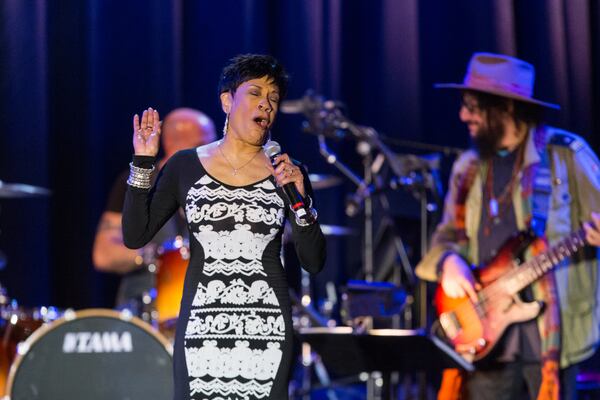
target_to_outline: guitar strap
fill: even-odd
[[[546,229],[546,224],[552,192],[552,173],[550,163],[549,148],[548,144],[550,135],[546,135],[541,132],[544,128],[540,127],[536,133],[539,142],[535,144],[541,159],[536,169],[533,183],[531,201],[531,228],[538,237],[544,237]]]
[[[560,312],[558,308],[558,298],[554,276],[547,275],[538,282],[536,291],[546,300],[546,310],[541,317],[540,334],[542,349],[542,380],[538,394],[537,400],[555,400],[559,398],[559,376],[558,378],[560,343]],[[538,238],[545,238],[546,226],[552,192],[552,178],[551,151],[552,146],[548,145],[552,138],[554,132],[542,126],[536,130],[534,138],[535,145],[541,160],[534,168],[533,175],[531,198],[531,214],[530,227]],[[536,243],[545,248],[544,242],[535,241],[533,245],[534,255],[536,250]],[[543,251],[539,247],[537,251]]]

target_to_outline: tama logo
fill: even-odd
[[[110,353],[133,352],[132,338],[130,332],[69,332],[64,335],[63,350],[64,353]]]

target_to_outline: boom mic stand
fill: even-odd
[[[354,183],[358,186],[357,191],[364,191],[372,184],[372,175],[370,166],[372,162],[371,149],[368,143],[364,142],[359,142],[357,149],[359,153],[363,156],[364,178],[360,178],[346,166],[328,149],[324,134],[318,134],[320,153],[326,161],[334,166]],[[364,242],[362,258],[363,258],[363,272],[365,276],[365,280],[369,282],[373,281],[373,239],[372,200],[369,193],[363,200],[365,205],[364,220]]]
[[[314,133],[318,136],[320,152],[327,162],[335,167],[357,185],[357,191],[353,197],[359,200],[352,204],[346,214],[355,214],[362,203],[364,207],[364,234],[363,259],[363,271],[366,281],[373,281],[374,275],[373,220],[373,183],[382,161],[387,162],[400,183],[410,169],[406,165],[420,161],[419,157],[405,158],[399,157],[388,148],[379,137],[375,129],[358,125],[343,115],[339,107],[340,103],[332,101],[325,101],[320,97],[310,93],[302,99],[295,101],[293,112],[303,112],[307,119],[306,131]],[[348,132],[358,140],[357,151],[362,158],[363,170],[363,178],[360,177],[339,161],[338,157],[327,148],[325,137],[339,137],[344,136],[344,132]],[[404,265],[408,260],[400,254],[403,265],[405,270],[412,270],[409,264]],[[377,151],[379,155],[374,160],[372,155],[373,151]]]
[[[404,184],[409,182],[413,186],[413,179],[406,179],[406,175],[413,174],[417,183],[429,183],[421,185],[414,185],[417,190],[412,192],[420,201],[421,227],[421,243],[422,253],[427,249],[429,203],[427,199],[427,192],[430,187],[437,193],[438,186],[433,174],[426,174],[426,168],[407,168],[407,164],[416,161],[426,165],[428,160],[423,160],[418,157],[406,158],[399,157],[394,153],[383,143],[375,129],[357,125],[342,114],[338,103],[331,101],[324,101],[321,97],[309,92],[305,97],[299,100],[283,102],[280,110],[285,113],[302,113],[306,116],[305,131],[318,135],[320,153],[327,162],[335,167],[358,187],[354,197],[358,198],[357,207],[364,204],[364,229],[363,270],[366,281],[373,281],[373,208],[372,195],[381,189],[373,186],[379,169],[378,162],[386,161],[396,178],[396,183]],[[362,156],[363,172],[363,179],[338,160],[338,157],[327,148],[326,137],[339,138],[345,136],[345,132],[349,132],[358,141],[357,152]],[[425,284],[421,283],[419,293],[419,325],[423,327],[427,325],[426,302],[427,297]],[[426,393],[425,375],[419,374],[418,380],[421,397]],[[368,387],[373,385],[377,380],[376,376],[372,374],[369,379]],[[415,170],[423,171],[422,175],[414,174]],[[374,159],[372,155],[375,150],[379,155]],[[407,256],[400,259],[406,260]]]

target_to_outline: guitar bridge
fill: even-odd
[[[454,312],[447,312],[441,314],[439,318],[440,323],[447,337],[452,340],[456,338],[462,329],[462,328]]]

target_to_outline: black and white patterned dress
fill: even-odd
[[[240,399],[287,399],[287,386],[292,360],[292,325],[285,273],[280,258],[282,232],[289,208],[272,177],[241,187],[225,184],[206,173],[195,150],[187,150],[178,153],[169,160],[152,191],[129,188],[126,197],[123,218],[124,239],[129,247],[141,247],[179,206],[184,208],[190,235],[191,257],[185,280],[175,344],[175,399]],[[325,256],[324,238],[318,224],[301,228],[291,221],[297,253],[303,266],[313,273],[322,268]],[[134,164],[147,168],[154,159],[147,157],[134,157]]]

